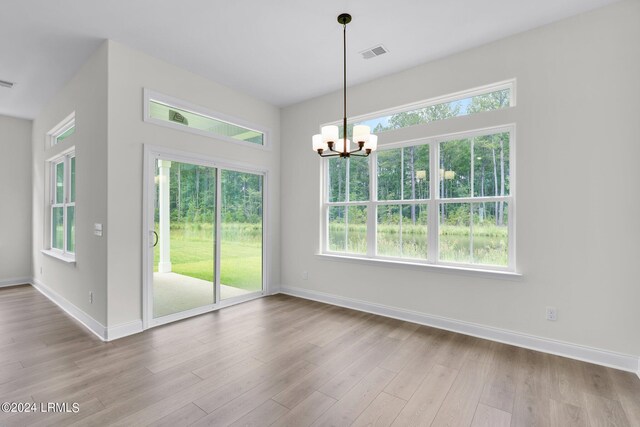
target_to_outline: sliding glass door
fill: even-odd
[[[148,216],[152,217],[150,235],[150,271],[147,302],[150,306],[150,325],[159,324],[212,310],[218,307],[222,300],[229,302],[246,299],[263,291],[263,175],[226,168],[155,156],[153,166],[153,183],[148,188],[152,189],[153,202]]]

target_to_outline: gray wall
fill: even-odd
[[[50,101],[33,122],[32,150],[33,204],[33,277],[104,326],[107,321],[107,238],[94,236],[93,223],[106,223],[107,215],[107,43],[99,48],[66,86]],[[41,250],[49,247],[48,225],[50,220],[48,200],[49,175],[47,161],[72,146],[76,148],[76,264],[70,264],[43,254]],[[57,146],[50,147],[45,134],[75,110],[76,132]],[[93,303],[89,303],[89,291],[94,293]]]
[[[282,152],[295,161],[283,161],[281,182],[282,238],[282,286],[310,290],[433,315],[639,356],[640,338],[636,331],[640,320],[637,266],[640,208],[637,186],[640,181],[640,138],[640,48],[640,1],[626,1],[355,87],[350,90],[350,115],[360,115],[516,77],[518,106],[504,114],[504,119],[517,123],[517,268],[524,276],[517,280],[501,280],[487,275],[472,275],[426,268],[411,269],[401,266],[340,262],[315,255],[319,251],[320,159],[310,150],[311,135],[318,132],[318,125],[340,118],[341,93],[335,93],[289,107],[282,111]],[[560,320],[552,323],[544,319],[545,305],[557,306]],[[425,132],[446,131],[450,124],[426,125]],[[563,186],[556,185],[556,176],[562,175]],[[309,271],[309,280],[302,280],[302,271]],[[453,120],[475,120],[471,117]]]
[[[272,291],[279,284],[280,250],[279,240],[280,110],[266,103],[109,40],[109,118],[108,231],[108,254],[109,308],[108,323],[110,327],[136,321],[142,318],[142,227],[143,145],[149,144],[234,162],[240,162],[270,169],[267,195],[269,240],[267,247],[269,258],[267,282]],[[202,107],[264,126],[271,131],[271,149],[265,150],[236,144],[165,127],[143,121],[143,87]]]
[[[29,120],[0,116],[0,149],[4,157],[3,165],[0,169],[0,198],[2,205],[0,212],[0,285],[23,283],[27,282],[31,276],[31,141],[31,132],[32,122]]]

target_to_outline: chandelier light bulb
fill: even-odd
[[[323,139],[324,143],[332,142],[336,143],[339,138],[339,130],[338,126],[332,125],[328,125],[330,126],[324,126],[321,128],[321,132]]]
[[[326,150],[328,147],[326,143],[324,142],[322,134],[315,134],[317,135],[313,135],[312,140],[313,150],[317,152],[319,150]]]
[[[365,141],[364,149],[374,151],[377,149],[378,136],[374,134],[370,134],[368,137],[367,141]]]
[[[353,140],[357,143],[363,141],[361,142],[366,142],[370,134],[370,130],[369,126],[363,125],[357,125],[353,127]]]
[[[345,152],[344,145],[345,140],[341,138],[336,142],[336,143],[334,150],[338,152]],[[350,151],[350,144],[351,142],[348,138],[346,141],[346,150],[347,152]]]

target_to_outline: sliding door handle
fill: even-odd
[[[159,238],[158,233],[155,231],[153,231],[153,233],[155,236],[155,240],[153,246],[153,247],[157,246]]]

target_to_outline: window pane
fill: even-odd
[[[474,263],[504,266],[508,266],[508,206],[506,202],[491,202],[489,203],[477,203],[473,205],[473,259]]]
[[[149,111],[150,117],[182,125],[186,127],[229,137],[242,141],[263,145],[264,143],[264,137],[263,133],[236,125],[204,115],[191,112],[154,101],[149,101]]]
[[[328,237],[328,248],[330,251],[343,252],[346,250],[346,232],[345,221],[346,207],[342,206],[329,206],[328,213],[329,218],[328,221],[329,228]]]
[[[261,175],[222,169],[221,173],[220,238],[220,269],[221,299],[262,290],[263,279],[263,179]],[[199,238],[196,233],[198,229],[209,229],[209,233],[205,236],[207,244],[206,250],[211,255],[197,265],[186,263],[180,266],[180,273],[189,276],[196,277],[200,274],[205,273],[201,278],[213,283],[215,275],[214,253],[215,219],[216,212],[215,201],[216,172],[214,168],[181,163],[177,165],[188,172],[184,188],[175,190],[186,200],[181,208],[186,212],[182,220],[187,229],[194,227],[195,234],[184,236],[183,242],[192,256],[198,252],[195,248]],[[189,188],[189,181],[194,184],[190,195],[186,194]],[[206,267],[205,271],[199,272],[198,266]],[[173,270],[179,272],[175,260]],[[208,294],[208,303],[214,294]],[[207,303],[203,298],[198,304]]]
[[[402,220],[401,224],[402,234],[402,256],[408,258],[416,258],[427,259],[427,245],[428,241],[427,230],[427,205],[404,205],[402,209]]]
[[[471,263],[470,211],[470,204],[466,203],[441,203],[439,207],[440,222],[439,239],[439,259],[445,261]]]
[[[75,202],[76,192],[76,185],[75,181],[76,169],[76,159],[77,158],[73,157],[70,160],[70,202]]]
[[[64,203],[64,161],[55,165],[55,198],[54,203]]]
[[[485,111],[489,111],[509,107],[511,99],[511,88],[503,89],[484,94],[464,98],[448,102],[423,107],[404,112],[383,116],[360,122],[354,123],[368,125],[376,133],[446,119],[452,117],[458,117]]]
[[[378,206],[377,211],[377,254],[387,256],[398,257],[402,256],[401,243],[400,206],[393,205],[391,206]]]
[[[52,210],[52,240],[51,244],[52,248],[63,250],[64,246],[64,226],[63,207],[54,207]]]
[[[474,196],[478,197],[491,196],[500,196],[509,194],[509,132],[494,134],[474,138]]]
[[[366,206],[349,206],[347,211],[348,215],[347,246],[347,252],[353,253],[364,254],[367,252],[367,215]]]
[[[54,144],[60,143],[63,141],[75,132],[75,125],[74,125],[55,138],[55,140]]]
[[[378,178],[377,182],[378,188],[378,200],[401,200],[402,176],[402,149],[387,150],[379,151],[377,155],[377,162]]]
[[[445,141],[440,144],[440,169],[439,173],[440,185],[440,194],[442,198],[471,197],[470,189],[471,143],[469,139]]]
[[[327,159],[328,165],[328,178],[327,182],[328,188],[328,202],[342,202],[346,201],[346,170],[347,164],[344,158],[331,158]]]
[[[75,253],[75,206],[68,206],[67,209],[67,252]]]
[[[418,199],[425,199],[429,198],[429,145],[416,146],[405,147],[403,155],[404,159],[403,164],[404,168],[403,175],[403,183],[404,187],[403,200]]]
[[[369,199],[369,162],[367,157],[352,157],[347,160],[349,167],[349,201],[365,201]]]

